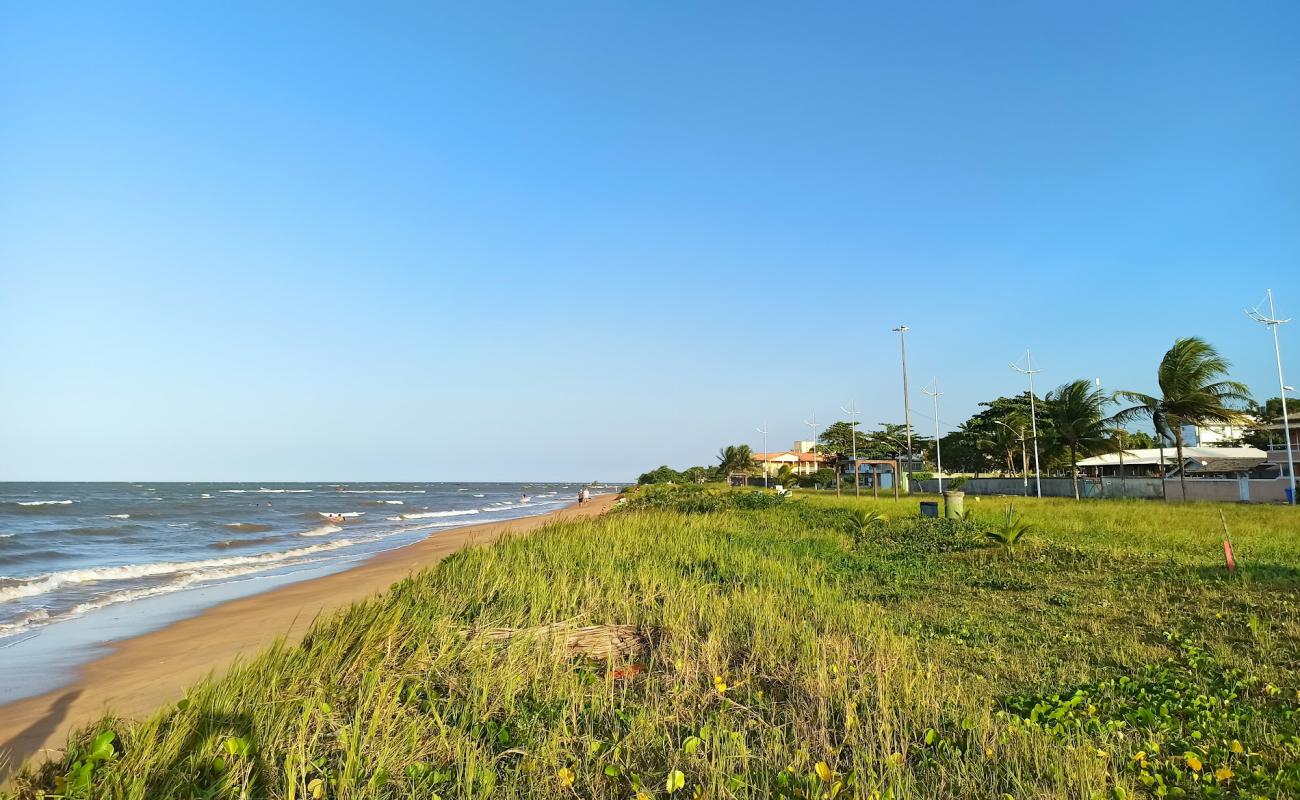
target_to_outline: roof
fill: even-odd
[[[1251,447],[1192,447],[1184,446],[1183,451],[1185,459],[1191,463],[1188,472],[1244,471],[1266,461],[1268,456],[1264,451]],[[1126,466],[1153,465],[1161,463],[1161,448],[1146,448],[1126,450],[1123,455],[1123,462]],[[1082,467],[1099,466],[1118,466],[1120,462],[1120,453],[1108,453],[1079,461],[1078,465]],[[1164,463],[1177,466],[1177,453],[1175,447],[1164,447]]]
[[[809,461],[807,462],[817,461],[817,462],[830,460],[829,457],[822,453],[813,453],[797,453],[798,460],[802,462]]]
[[[753,453],[752,457],[755,461],[762,462],[772,462],[776,461],[787,462],[793,462],[798,460],[797,454],[787,451],[785,452],[761,453]]]

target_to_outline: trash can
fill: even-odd
[[[1288,486],[1285,490],[1286,500],[1288,504],[1292,504],[1294,501],[1293,493],[1293,489]]]
[[[937,502],[927,501],[922,501],[920,504],[920,514],[924,517],[937,518],[939,515],[939,505]]]
[[[943,494],[945,510],[944,518],[951,519],[961,518],[964,510],[964,491],[945,491]]]

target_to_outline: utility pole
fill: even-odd
[[[939,390],[939,385],[937,376],[932,379],[933,391],[928,388],[922,389],[924,393],[930,396],[934,399],[934,407],[936,431],[936,475],[938,479],[938,491],[941,496],[943,493],[943,484],[941,454],[941,433],[939,411],[939,398],[942,394]]]
[[[850,418],[850,425],[852,448],[853,467],[855,478],[854,488],[855,490],[855,497],[859,497],[859,480],[856,447],[856,416],[860,413],[856,407],[856,401],[852,401],[849,408],[841,407],[841,410],[845,412]],[[874,484],[874,471],[873,473],[873,486]]]
[[[900,344],[902,367],[904,406],[908,464],[906,471],[909,495],[911,491],[910,478],[913,467],[912,435],[910,423],[910,405],[908,393],[908,378],[905,342],[905,334],[911,329],[904,324],[891,330],[900,334]]]
[[[768,432],[766,421],[762,427],[755,430],[763,435],[763,465],[764,487],[765,489],[769,488],[769,478],[768,447],[767,438]]]
[[[1036,412],[1033,376],[1042,370],[1033,370],[1031,352],[1027,348],[1027,363],[1026,368],[1022,369],[1014,362],[1010,364],[1012,369],[1028,376],[1029,382],[1029,388],[1032,436],[1034,444],[1035,485],[1037,497],[1041,499],[1042,495],[1041,488],[1041,473],[1039,459],[1039,446],[1036,425]]]
[[[1278,326],[1290,322],[1290,318],[1286,319],[1276,319],[1273,301],[1272,290],[1267,289],[1267,299],[1269,310],[1267,316],[1263,315],[1258,308],[1246,312],[1252,319],[1271,328],[1275,347],[1275,354],[1281,390],[1281,400],[1287,453],[1290,490],[1288,501],[1291,505],[1296,505],[1296,481],[1292,443],[1290,435],[1286,385],[1284,380],[1278,335]]]

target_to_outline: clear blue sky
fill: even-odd
[[[1177,335],[1202,335],[1221,348],[1261,399],[1275,394],[1271,341],[1240,312],[1273,287],[1286,314],[1300,309],[1300,3],[689,4],[679,3],[52,4],[7,2],[0,21],[0,479],[622,479],[659,464],[707,463],[722,443],[759,443],[754,427],[767,419],[775,449],[856,398],[866,422],[902,420],[895,324],[909,323],[913,387],[940,376],[946,421],[961,422],[979,401],[1023,388],[1006,364],[1034,347],[1043,389],[1076,377],[1101,376],[1108,388],[1151,389],[1156,361]],[[1293,378],[1300,382],[1300,322],[1282,331]]]

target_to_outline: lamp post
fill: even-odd
[[[1033,370],[1031,351],[1027,349],[1027,361],[1026,368],[1022,369],[1014,362],[1009,365],[1014,370],[1028,376],[1029,382],[1029,389],[1032,433],[1034,445],[1035,484],[1037,497],[1041,499],[1041,471],[1039,463],[1039,446],[1036,425],[1036,419],[1035,398],[1033,382],[1033,376],[1042,370]]]
[[[855,482],[854,486],[855,492],[855,497],[859,497],[859,480],[856,450],[856,416],[860,413],[856,407],[856,401],[851,401],[850,408],[842,407],[840,408],[848,415],[850,420],[851,446]]]
[[[1279,378],[1279,384],[1282,389],[1281,397],[1285,438],[1286,442],[1290,491],[1288,502],[1292,505],[1296,505],[1296,481],[1292,443],[1290,433],[1285,381],[1283,376],[1283,372],[1278,335],[1278,326],[1290,322],[1290,319],[1278,319],[1275,315],[1272,291],[1267,289],[1267,300],[1269,308],[1268,315],[1264,316],[1258,308],[1246,312],[1252,319],[1271,328],[1275,347],[1275,356]]]
[[[1028,497],[1029,493],[1028,486],[1026,440],[1024,434],[1023,427],[1018,430],[1007,424],[994,419],[995,424],[1001,425],[1017,436],[1021,445],[1022,453],[1022,468],[1023,492],[1024,496]]]
[[[934,405],[936,429],[936,465],[937,469],[936,474],[938,481],[938,491],[941,496],[943,493],[942,483],[941,440],[941,433],[939,413],[939,398],[942,394],[939,389],[937,376],[932,379],[933,391],[926,387],[923,392],[934,399]]]
[[[755,430],[763,435],[763,465],[764,487],[765,489],[769,488],[769,478],[768,449],[767,438],[768,432],[766,421],[762,427]]]
[[[908,492],[911,492],[910,477],[913,467],[912,438],[910,422],[910,404],[908,394],[908,376],[906,359],[905,334],[911,329],[905,325],[901,325],[891,330],[900,334],[900,345],[902,368],[904,406],[908,464],[906,472],[908,476]]]

